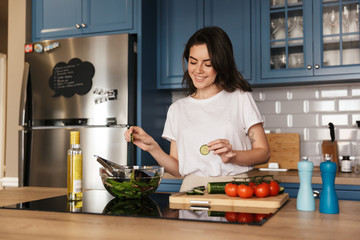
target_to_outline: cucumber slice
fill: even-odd
[[[203,155],[207,155],[211,152],[208,150],[208,146],[205,144],[201,146],[200,149],[200,153]]]
[[[283,194],[284,192],[284,187],[280,187],[279,194]]]

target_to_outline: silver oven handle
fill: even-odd
[[[27,97],[27,89],[29,78],[29,67],[30,67],[29,63],[25,62],[24,67],[23,77],[22,81],[21,92],[20,107],[19,120],[19,124],[20,126],[24,126],[27,124],[25,112],[26,112],[26,101],[28,100]]]

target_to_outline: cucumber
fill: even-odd
[[[208,216],[213,217],[225,217],[225,213],[227,212],[224,211],[208,211]]]
[[[207,155],[211,152],[208,150],[208,146],[205,144],[201,146],[200,149],[200,153],[203,155]]]
[[[207,186],[208,195],[209,194],[225,194],[225,185],[230,182],[209,182]]]
[[[283,188],[285,187],[280,187],[279,193],[277,194],[283,194],[285,189]]]
[[[191,190],[187,192],[186,191],[187,195],[204,195],[205,190],[205,186],[199,186],[195,187]]]

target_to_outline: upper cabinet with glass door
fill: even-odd
[[[284,83],[317,82],[333,80],[354,79],[360,79],[359,66],[360,66],[359,29],[359,0],[312,0],[261,0],[261,50],[260,54],[262,62],[260,78],[256,83],[261,84]]]
[[[359,0],[323,0],[321,4],[314,4],[314,10],[322,12],[316,16],[315,21],[322,24],[314,24],[314,32],[318,33],[314,39],[314,59],[315,65],[318,69],[314,73],[315,75],[332,74],[340,74],[359,73],[360,60],[359,15]],[[318,3],[322,1],[314,1]]]

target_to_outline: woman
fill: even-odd
[[[263,121],[250,92],[252,91],[250,86],[237,70],[233,54],[232,44],[226,33],[218,27],[206,27],[199,30],[191,37],[186,45],[183,56],[183,66],[187,61],[187,70],[184,66],[183,84],[187,90],[188,96],[173,103],[169,108],[162,137],[166,138],[171,142],[169,154],[165,153],[159,146],[155,140],[139,127],[130,127],[125,133],[125,139],[129,142],[132,138],[135,145],[150,153],[159,164],[164,167],[166,171],[177,177],[181,176],[185,177],[180,191],[186,191],[195,186],[204,185],[208,182],[221,181],[231,181],[233,177],[246,176],[246,172],[252,169],[254,165],[266,163],[270,156],[269,146],[263,127]]]

